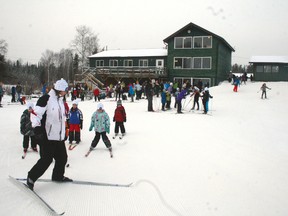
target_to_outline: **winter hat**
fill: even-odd
[[[122,105],[122,101],[120,100],[118,100],[117,103],[117,105]]]
[[[34,104],[32,102],[28,102],[27,105],[28,110],[29,109],[33,109],[34,108]]]
[[[66,81],[62,78],[61,79],[57,81],[54,85],[54,89],[60,91],[67,91],[68,89],[68,85]]]
[[[197,91],[199,91],[199,88],[195,86],[194,89]]]
[[[102,103],[98,103],[97,106],[97,111],[99,109],[103,109],[104,107]]]
[[[72,105],[74,105],[74,104],[78,106],[78,101],[77,100],[73,100]]]
[[[209,91],[208,87],[206,87],[205,86],[204,91]]]

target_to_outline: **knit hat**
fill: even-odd
[[[194,89],[197,91],[199,91],[199,88],[195,86]]]
[[[74,105],[74,104],[78,106],[78,101],[77,100],[73,100],[72,105]]]
[[[33,109],[34,108],[34,104],[32,102],[28,102],[27,105],[28,110],[29,109]]]
[[[55,90],[62,91],[67,91],[68,89],[68,85],[66,81],[62,78],[61,79],[57,81],[54,85]]]
[[[206,87],[205,86],[204,91],[209,91],[208,87]]]
[[[117,105],[122,105],[122,101],[120,100],[118,100],[117,103]]]
[[[98,103],[97,106],[97,111],[99,109],[103,109],[104,107],[102,103]]]

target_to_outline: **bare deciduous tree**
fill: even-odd
[[[74,39],[71,43],[71,46],[79,56],[80,58],[80,67],[82,67],[82,68],[87,65],[88,61],[88,56],[98,52],[99,48],[98,40],[98,36],[94,34],[90,27],[83,25],[76,27],[76,35]]]
[[[0,54],[4,56],[7,54],[8,50],[8,44],[5,40],[1,39],[0,42]]]
[[[54,52],[50,50],[46,50],[43,54],[42,52],[42,56],[40,60],[40,65],[41,63],[44,67],[46,72],[48,86],[52,86],[50,82],[51,81],[56,79],[57,78],[53,76],[55,75],[55,70],[53,70],[53,67],[55,63],[55,57]]]

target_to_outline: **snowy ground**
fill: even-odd
[[[288,150],[287,141],[288,115],[287,82],[272,82],[266,84],[273,89],[268,92],[268,100],[261,100],[259,89],[262,83],[249,83],[241,86],[238,93],[233,93],[231,84],[224,83],[217,87],[210,88],[210,93],[215,97],[210,101],[211,115],[206,115],[189,112],[191,105],[186,99],[184,115],[176,114],[175,110],[155,113],[147,112],[147,100],[123,103],[127,113],[127,136],[122,140],[113,140],[110,133],[115,158],[111,159],[102,141],[98,144],[97,149],[90,154],[88,158],[84,157],[94,136],[93,132],[88,131],[91,116],[97,105],[92,100],[78,103],[84,115],[84,125],[82,133],[82,143],[72,151],[68,151],[70,167],[66,168],[66,176],[79,180],[115,183],[135,183],[129,188],[123,188],[92,186],[83,186],[72,184],[42,183],[37,182],[34,190],[59,212],[65,211],[65,215],[138,216],[156,215],[163,216],[194,216],[288,216]],[[19,131],[20,117],[25,107],[20,105],[6,105],[10,98],[5,95],[3,99],[4,108],[0,109],[1,124],[0,169],[1,174],[0,181],[0,215],[50,215],[38,203],[8,181],[8,175],[24,178],[40,156],[30,151],[25,160],[21,159],[22,151],[22,136]],[[103,103],[112,120],[116,102],[107,98]],[[50,179],[53,167],[53,163],[42,177]],[[160,104],[155,98],[154,105]]]

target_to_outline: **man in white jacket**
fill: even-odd
[[[55,163],[52,175],[52,181],[65,182],[73,181],[69,178],[64,176],[65,170],[65,166],[67,162],[67,153],[65,143],[65,124],[66,118],[63,97],[67,92],[68,88],[67,82],[63,79],[56,82],[48,94],[42,96],[38,99],[33,115],[31,117],[32,126],[34,130],[37,141],[40,145],[40,153],[41,157],[28,173],[27,182],[28,187],[33,191],[34,185],[38,178],[42,176],[48,168],[54,159]]]

